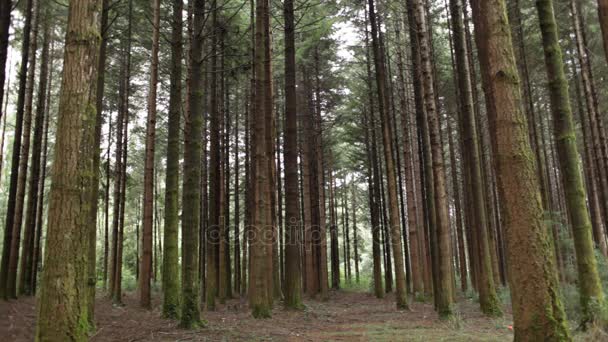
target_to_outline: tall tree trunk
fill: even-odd
[[[46,102],[48,74],[48,64],[50,41],[50,24],[47,18],[44,22],[44,31],[40,73],[38,89],[38,93],[34,123],[33,150],[32,148],[31,165],[29,179],[29,186],[25,216],[25,227],[22,251],[22,256],[20,262],[20,270],[19,293],[26,295],[33,295],[33,281],[32,277],[33,273],[34,247],[35,243],[36,215],[40,182],[41,164],[42,144],[44,124],[46,113]],[[48,18],[49,10],[48,4],[45,9],[46,17]]]
[[[63,77],[59,99],[58,132],[62,132],[56,138],[51,187],[49,201],[48,227],[45,252],[45,262],[37,321],[36,341],[85,341],[90,328],[87,316],[87,307],[88,295],[86,289],[89,224],[91,205],[87,199],[93,184],[94,139],[96,122],[95,104],[97,69],[97,63],[100,41],[99,23],[100,1],[74,0],[69,4],[67,31],[64,56]]]
[[[50,111],[50,103],[53,75],[53,70],[54,60],[53,56],[54,48],[54,42],[51,40],[48,81],[46,98],[45,111],[46,112],[43,132],[41,171],[38,200],[36,211],[36,226],[34,252],[34,259],[32,262],[32,293],[36,294],[38,274],[41,263],[41,253],[42,249],[41,245],[42,237],[44,207],[45,183],[47,168],[48,144],[48,135],[51,109]]]
[[[399,219],[396,174],[393,156],[392,142],[394,133],[391,128],[390,124],[385,91],[386,79],[385,78],[383,60],[378,41],[378,28],[376,22],[376,16],[374,6],[374,0],[369,0],[369,14],[372,33],[372,45],[374,52],[374,57],[376,73],[376,79],[379,103],[378,104],[379,111],[381,115],[381,119],[385,161],[387,176],[388,199],[390,235],[394,261],[396,282],[396,303],[398,308],[407,308],[407,296],[403,255],[401,231]]]
[[[205,6],[205,0],[193,0],[193,34],[191,44],[191,55],[192,59],[190,67],[191,72],[190,79],[192,90],[188,92],[189,112],[186,117],[184,137],[184,155],[182,205],[182,229],[183,245],[182,260],[183,264],[180,326],[189,329],[196,328],[202,324],[200,317],[200,287],[199,266],[199,231],[201,216],[200,203],[201,173],[202,163],[201,159],[203,119],[203,106],[204,98],[202,92],[196,90],[203,88],[202,75],[202,60],[204,36],[203,29],[205,18],[204,12]]]
[[[158,64],[160,28],[160,0],[153,0],[152,9],[152,44],[149,89],[147,104],[148,109],[146,125],[145,151],[144,174],[142,234],[142,256],[140,266],[139,288],[140,304],[143,308],[151,309],[151,293],[150,282],[152,274],[153,225],[154,207],[154,160],[156,125],[156,104],[158,76]]]
[[[12,4],[12,0],[2,0],[0,3],[0,102],[4,97],[4,89],[5,79],[9,80],[10,84],[10,71],[7,78],[5,73],[7,61],[9,41],[9,31],[11,19]],[[0,120],[6,116],[6,106],[3,111],[1,104],[0,105]],[[6,89],[9,89],[8,85]]]
[[[531,158],[532,153],[525,117],[521,110],[522,103],[515,59],[506,14],[506,5],[504,0],[471,0],[476,38],[481,63],[482,79],[484,85],[497,172],[499,194],[503,210],[503,224],[505,228],[514,321],[515,339],[523,341],[552,340],[569,340],[570,336],[560,298],[554,294],[559,293],[556,268],[553,262],[552,252],[548,248],[549,242],[543,221],[543,212],[536,168]]]
[[[452,284],[453,271],[451,261],[451,248],[449,226],[449,219],[447,199],[447,191],[445,183],[446,178],[443,160],[438,111],[436,107],[433,71],[431,63],[431,54],[429,42],[429,35],[427,31],[426,12],[423,3],[419,0],[413,0],[414,17],[416,24],[421,60],[422,82],[424,90],[424,100],[429,129],[432,157],[432,169],[434,184],[434,199],[436,211],[436,226],[432,227],[436,235],[437,247],[437,280],[435,291],[437,309],[441,317],[449,317],[452,313],[451,305],[453,301]]]
[[[470,209],[473,213],[479,251],[478,256],[480,269],[478,281],[478,287],[481,309],[487,316],[500,316],[501,312],[492,275],[493,271],[490,256],[490,248],[494,247],[489,245],[488,232],[488,219],[484,199],[483,175],[481,168],[482,159],[480,153],[478,138],[478,130],[473,110],[472,85],[470,75],[468,56],[464,26],[464,20],[461,0],[450,0],[450,8],[453,36],[458,86],[460,94],[460,111],[462,123],[463,147],[467,152],[464,161],[469,173],[471,182],[469,190],[471,194],[472,205]]]
[[[17,275],[20,252],[21,233],[23,222],[23,215],[25,199],[31,135],[33,104],[35,81],[38,32],[39,24],[40,5],[37,1],[34,5],[32,22],[33,20],[32,35],[29,47],[28,76],[27,74],[25,102],[23,121],[23,134],[19,162],[19,167],[17,183],[16,201],[14,209],[14,220],[12,228],[12,239],[10,247],[10,255],[8,267],[7,291],[8,297],[17,298]]]
[[[287,308],[303,309],[302,298],[302,288],[301,283],[302,275],[300,263],[300,244],[298,230],[300,226],[299,203],[297,155],[297,141],[298,137],[297,116],[295,39],[294,4],[293,0],[284,1],[285,33],[285,105],[283,149],[285,168],[285,246],[285,281],[284,292],[285,298],[284,303]]]
[[[590,130],[593,147],[592,155],[595,157],[591,160],[595,165],[598,176],[599,195],[601,207],[604,214],[604,225],[608,225],[608,154],[604,129],[604,121],[598,107],[596,90],[594,85],[591,65],[582,18],[577,3],[570,2],[570,7],[572,14],[573,23],[578,60],[581,68],[580,76],[582,81],[582,87],[588,116],[591,123]]]
[[[239,154],[239,115],[240,111],[238,106],[235,111],[234,134],[234,161],[235,165],[234,170],[234,290],[237,297],[241,292],[241,260],[240,223],[240,189],[239,185],[241,174],[240,175]]]
[[[351,203],[352,201],[352,208],[353,230],[353,242],[355,270],[355,275],[356,283],[358,284],[360,280],[359,267],[359,260],[358,239],[357,216],[357,202],[356,198],[355,187],[352,188],[353,192],[352,197]]]
[[[172,7],[173,14],[172,19],[170,89],[169,100],[169,113],[165,188],[164,231],[164,248],[162,270],[163,294],[163,317],[175,319],[179,317],[179,253],[178,249],[179,221],[179,173],[180,151],[180,131],[182,91],[182,57],[183,5],[182,1],[174,1]]]
[[[16,110],[14,136],[11,159],[11,169],[9,190],[7,204],[2,253],[2,258],[0,266],[0,297],[7,299],[10,295],[7,288],[9,276],[9,263],[11,251],[11,245],[13,238],[13,227],[15,219],[15,208],[16,204],[18,179],[24,121],[24,110],[29,56],[32,25],[33,7],[34,0],[27,0],[25,4],[25,18],[24,25],[22,30],[23,34],[20,67],[18,75],[19,80]],[[10,23],[10,11],[6,11],[9,16]],[[1,13],[4,17],[5,10]]]
[[[207,275],[205,283],[206,293],[206,305],[208,310],[215,310],[215,299],[218,294],[219,261],[220,225],[220,217],[221,213],[220,202],[221,196],[220,192],[221,188],[220,163],[220,135],[218,103],[217,40],[217,0],[213,0],[211,4],[211,19],[212,23],[211,54],[210,66],[211,70],[210,99],[210,107],[209,111],[210,115],[209,125],[210,135],[210,156],[208,173],[209,175],[209,225],[207,233],[206,261],[207,265]]]
[[[375,145],[374,120],[374,96],[368,96],[369,104],[369,114],[366,110],[363,117],[365,125],[365,138],[367,154],[368,174],[368,183],[369,201],[371,221],[372,243],[373,275],[374,293],[377,298],[384,298],[384,293],[382,279],[382,265],[380,241],[379,183],[378,176],[378,164]],[[366,61],[366,81],[369,94],[373,92],[372,82],[371,61],[370,51],[368,21],[369,16],[366,5],[365,7],[365,39]]]
[[[572,224],[572,230],[577,263],[581,301],[583,312],[583,325],[599,319],[592,305],[603,305],[604,296],[597,269],[597,262],[595,258],[591,223],[586,201],[586,192],[583,184],[582,173],[580,167],[580,157],[577,150],[576,135],[569,94],[557,29],[552,0],[537,0],[536,4],[540,23],[550,95],[554,126],[554,131],[562,180],[569,217]],[[580,29],[576,3],[571,0],[571,8],[575,21],[575,28]]]
[[[255,151],[255,165],[253,174],[254,184],[253,198],[254,202],[251,239],[249,287],[249,304],[254,318],[267,318],[271,316],[272,298],[272,238],[273,234],[272,219],[270,215],[270,197],[268,193],[271,174],[267,141],[267,131],[271,129],[268,118],[269,106],[272,100],[271,87],[271,81],[268,77],[270,65],[270,33],[269,20],[270,12],[268,0],[258,0],[256,4],[255,73],[255,134],[253,144]]]

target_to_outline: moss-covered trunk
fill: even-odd
[[[521,111],[522,101],[518,76],[504,0],[471,0],[475,28],[475,35],[480,58],[482,77],[488,110],[491,137],[493,142],[498,187],[502,208],[503,225],[507,247],[508,271],[511,291],[516,341],[571,340],[561,300],[556,269],[551,244],[543,220],[543,212],[536,168],[530,143],[525,116]]]
[[[583,312],[583,324],[598,319],[598,309],[603,305],[604,297],[597,269],[597,263],[595,257],[591,223],[586,201],[586,194],[583,182],[579,156],[577,148],[576,137],[568,88],[568,82],[565,75],[563,59],[558,38],[557,26],[553,8],[553,0],[537,0],[536,2],[543,44],[554,126],[554,131],[565,198],[572,229],[577,263],[581,301]],[[577,4],[571,0],[573,15],[577,15]]]
[[[180,326],[187,328],[196,328],[202,324],[200,317],[200,290],[199,263],[199,231],[201,216],[201,193],[202,145],[203,113],[203,84],[201,63],[191,63],[190,75],[191,89],[187,95],[190,103],[189,112],[185,123],[184,146],[183,182],[182,201],[183,205],[182,214],[182,235],[183,239],[182,266],[181,310]],[[201,60],[203,51],[203,46],[204,0],[193,0],[193,21],[194,33],[192,37],[191,56],[193,61]]]
[[[164,231],[163,241],[164,247],[162,266],[163,312],[164,317],[176,319],[179,315],[179,266],[178,261],[179,257],[178,244],[179,214],[179,172],[180,150],[180,132],[182,89],[181,85],[182,66],[182,17],[183,5],[181,1],[174,1],[172,7],[173,12],[172,23],[171,52],[171,65],[169,105],[168,133],[165,190]]]

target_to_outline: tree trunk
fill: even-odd
[[[164,231],[164,248],[162,270],[163,294],[163,317],[174,319],[179,318],[179,252],[178,247],[179,225],[179,173],[180,151],[180,131],[182,91],[182,27],[183,1],[174,1],[172,7],[173,14],[172,19],[170,88],[166,171],[165,190]]]
[[[140,300],[140,304],[144,309],[151,309],[151,293],[150,282],[152,274],[153,225],[154,207],[154,160],[156,125],[156,104],[158,76],[158,68],[160,17],[160,0],[153,0],[152,9],[153,16],[152,21],[152,44],[149,89],[147,104],[148,109],[146,125],[145,151],[144,174],[142,234],[142,256],[140,264],[139,290]]]
[[[559,292],[556,270],[551,252],[548,247],[549,241],[544,225],[542,208],[536,167],[530,157],[533,152],[530,146],[525,117],[521,110],[522,103],[515,59],[506,16],[505,0],[471,0],[477,45],[480,57],[482,76],[488,109],[496,166],[499,193],[503,211],[503,224],[505,228],[514,321],[515,339],[519,341],[556,340],[569,340],[570,336],[559,296],[554,295]]]
[[[376,22],[376,17],[373,0],[369,0],[369,14],[372,33],[372,45],[374,52],[374,57],[376,73],[376,79],[379,103],[378,106],[381,117],[382,130],[385,160],[387,176],[388,199],[390,234],[394,260],[396,283],[396,303],[398,308],[407,308],[407,295],[405,279],[405,272],[403,256],[401,231],[399,219],[396,174],[393,156],[393,150],[392,146],[393,134],[390,124],[385,92],[386,79],[385,78],[383,60],[378,41],[378,28]]]
[[[604,296],[597,269],[597,262],[595,258],[591,223],[586,201],[586,193],[583,183],[582,173],[580,167],[580,157],[577,150],[576,135],[569,94],[557,29],[552,0],[537,0],[536,4],[540,23],[550,95],[554,126],[554,131],[561,175],[569,217],[571,221],[576,255],[581,301],[583,312],[583,326],[599,318],[591,306],[603,305]],[[575,29],[580,30],[576,3],[571,0],[571,8],[575,23]]]
[[[45,183],[47,168],[48,144],[48,136],[50,117],[50,101],[53,76],[53,65],[54,60],[53,56],[54,48],[54,42],[51,40],[48,82],[45,109],[46,113],[43,131],[44,131],[42,152],[41,171],[38,200],[36,211],[36,225],[34,253],[34,259],[32,262],[32,293],[36,295],[38,273],[41,266],[41,253],[42,249],[41,245],[43,224],[44,220],[43,216],[44,212],[44,205]]]
[[[202,75],[202,66],[200,62],[202,58],[204,37],[203,33],[205,0],[193,0],[193,23],[194,33],[192,37],[191,53],[192,59],[190,81],[192,90],[188,94],[188,100],[190,104],[189,111],[185,124],[184,143],[183,187],[182,198],[183,207],[182,212],[182,229],[183,245],[182,260],[183,264],[180,326],[187,329],[194,329],[202,324],[200,317],[200,290],[199,263],[199,231],[201,216],[200,203],[201,175],[201,155],[202,143],[201,139],[203,126],[203,93],[195,90],[203,88]]]
[[[300,226],[298,181],[297,152],[297,141],[298,137],[297,120],[296,69],[295,46],[294,0],[286,0],[284,4],[285,31],[285,115],[283,124],[285,131],[283,145],[285,169],[285,261],[285,307],[299,309],[303,308],[301,283],[302,275],[300,263],[300,244],[298,230]]]
[[[437,246],[436,250],[437,270],[437,281],[435,291],[436,302],[439,315],[443,317],[449,317],[452,313],[451,305],[453,301],[452,284],[452,278],[453,274],[451,260],[451,250],[449,226],[449,218],[447,200],[447,190],[445,184],[446,177],[443,160],[439,121],[439,114],[436,107],[433,72],[431,62],[431,53],[429,43],[429,35],[427,31],[426,14],[424,6],[420,0],[413,0],[414,17],[416,24],[421,60],[422,82],[424,90],[424,100],[429,129],[432,157],[432,169],[434,184],[434,199],[436,211],[436,226],[432,227],[436,236]]]
[[[14,237],[12,228],[15,221],[15,209],[16,203],[18,178],[24,126],[24,112],[28,66],[32,25],[33,7],[34,0],[27,0],[25,4],[25,19],[23,29],[23,34],[19,75],[18,96],[17,98],[13,147],[12,146],[11,169],[9,191],[7,204],[2,253],[2,258],[0,266],[0,296],[6,300],[10,295],[7,287],[10,273],[9,270],[9,263],[11,251],[11,245]],[[2,16],[7,12],[10,21],[10,11],[3,11]]]
[[[89,219],[91,204],[86,199],[93,184],[93,161],[95,126],[96,121],[95,104],[97,69],[97,60],[100,42],[99,23],[100,1],[75,0],[70,2],[66,37],[62,85],[59,100],[59,114],[57,131],[63,132],[56,137],[51,189],[49,197],[48,228],[45,252],[45,263],[37,322],[36,341],[85,341],[90,328],[87,316],[87,294],[86,290]]]
[[[268,0],[257,0],[256,7],[255,68],[255,132],[253,144],[255,151],[255,165],[253,174],[254,186],[253,196],[254,206],[252,213],[252,228],[251,240],[249,286],[249,304],[254,318],[267,318],[271,317],[272,295],[272,238],[273,234],[272,219],[270,215],[270,198],[268,192],[271,173],[267,143],[267,131],[271,129],[268,118],[268,107],[271,103],[271,81],[268,77],[270,65],[270,49],[269,20],[270,12]]]
[[[472,82],[471,84],[468,56],[464,26],[462,5],[461,0],[450,0],[450,8],[454,45],[458,87],[460,94],[460,111],[462,123],[463,147],[467,152],[463,159],[470,175],[471,184],[468,190],[471,194],[472,205],[470,209],[473,213],[479,251],[478,256],[480,269],[478,281],[478,289],[480,297],[480,305],[483,312],[489,316],[500,316],[501,312],[492,275],[493,271],[490,256],[490,248],[494,247],[489,245],[488,232],[488,219],[484,199],[483,175],[481,168],[482,159],[480,153],[478,138],[478,130],[473,110]]]
[[[9,29],[11,20],[12,2],[11,0],[2,0],[0,3],[0,102],[4,97],[4,86],[6,77],[5,73],[8,53],[9,39]],[[2,111],[2,106],[0,106],[0,121],[6,116],[6,110]],[[8,79],[10,80],[10,73],[9,71]],[[6,89],[9,89],[8,85]]]
[[[23,134],[19,162],[19,167],[17,183],[16,201],[14,209],[14,220],[12,228],[12,239],[10,247],[10,255],[8,267],[7,292],[8,296],[12,298],[17,298],[17,275],[20,252],[21,233],[23,222],[23,216],[26,188],[29,157],[31,131],[36,67],[37,46],[40,8],[40,4],[36,1],[34,5],[32,22],[33,20],[32,35],[29,47],[28,76],[27,74],[25,101],[23,121]]]
[[[22,251],[22,256],[20,262],[20,270],[19,293],[28,296],[33,294],[33,267],[36,223],[36,210],[38,202],[39,187],[40,183],[41,164],[42,144],[44,124],[46,114],[46,102],[48,74],[48,64],[50,41],[50,25],[49,20],[45,20],[44,25],[43,47],[41,58],[41,63],[36,109],[36,113],[34,121],[34,131],[30,173],[29,178],[29,188],[25,216],[25,227]],[[45,13],[49,14],[48,5],[45,9]]]

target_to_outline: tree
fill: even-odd
[[[254,200],[252,233],[250,239],[249,305],[255,318],[267,318],[271,316],[272,296],[272,248],[273,236],[270,213],[268,192],[271,173],[269,169],[269,160],[268,149],[266,145],[266,131],[270,129],[267,111],[272,109],[267,107],[271,102],[271,82],[268,71],[270,67],[270,54],[269,19],[270,13],[268,0],[257,0],[256,5],[256,21],[255,30],[256,34],[255,66],[255,132],[253,144],[255,152],[255,164],[253,172],[254,188],[253,194]]]
[[[171,85],[169,103],[169,110],[167,160],[164,220],[164,245],[162,278],[163,282],[163,316],[176,319],[179,315],[179,261],[178,240],[179,218],[179,170],[180,148],[180,131],[182,91],[181,83],[182,71],[182,17],[183,5],[181,0],[175,0],[173,4],[171,66]]]
[[[591,222],[586,201],[586,192],[584,187],[577,145],[567,80],[565,74],[552,0],[537,0],[536,5],[538,13],[542,38],[554,126],[554,132],[566,202],[572,228],[578,271],[581,302],[583,309],[583,325],[598,319],[595,306],[602,307],[604,296],[597,269],[597,262],[595,258]],[[576,15],[576,2],[571,2],[574,14]]]
[[[378,39],[378,27],[376,21],[376,17],[373,0],[369,0],[369,16],[371,28],[372,44],[372,49],[374,53],[374,60],[376,72],[376,79],[378,95],[378,108],[381,118],[382,131],[387,178],[388,198],[389,219],[390,235],[395,267],[396,287],[396,303],[398,308],[407,308],[407,298],[405,278],[405,272],[401,241],[401,233],[399,217],[395,166],[393,158],[392,138],[393,133],[389,123],[388,106],[384,93],[386,84],[384,67]]]
[[[43,46],[41,57],[41,65],[38,89],[38,93],[34,123],[34,134],[32,143],[33,147],[31,157],[31,162],[26,209],[25,213],[24,236],[22,247],[22,256],[20,262],[20,266],[19,293],[25,295],[32,295],[35,281],[33,269],[36,266],[33,264],[35,251],[35,238],[38,198],[40,183],[43,130],[46,113],[46,96],[47,94],[48,68],[50,43],[50,20],[46,19],[44,23]],[[50,6],[46,5],[45,12],[48,18]]]
[[[188,94],[190,106],[190,112],[187,117],[185,134],[183,180],[183,195],[182,228],[183,244],[182,305],[180,325],[185,328],[196,328],[202,324],[200,317],[200,286],[198,273],[199,267],[199,246],[198,231],[200,224],[200,210],[201,160],[201,140],[203,121],[203,94],[199,91],[190,91]],[[194,16],[193,21],[193,28],[195,33],[192,38],[191,47],[192,60],[190,80],[192,89],[202,89],[202,66],[203,38],[204,12],[205,0],[194,0],[193,5]]]
[[[475,37],[480,58],[482,77],[485,92],[496,166],[498,188],[503,210],[503,223],[507,248],[508,269],[513,307],[515,340],[527,341],[544,340],[569,340],[570,336],[563,307],[559,295],[557,273],[544,224],[539,185],[531,150],[525,118],[521,110],[522,102],[512,42],[506,17],[506,5],[504,0],[471,0],[475,30]]]
[[[298,230],[300,225],[298,202],[299,200],[297,156],[297,105],[296,82],[295,38],[294,5],[293,0],[286,0],[284,4],[285,30],[285,93],[286,97],[284,127],[285,127],[284,144],[285,179],[285,220],[286,224],[285,237],[285,258],[286,262],[285,271],[285,305],[290,308],[302,309],[302,297],[299,236]]]
[[[4,99],[4,87],[6,76],[5,72],[8,53],[9,39],[9,29],[11,20],[12,0],[2,0],[0,3],[0,72],[0,99]],[[2,119],[5,114],[2,107],[0,105],[0,119]]]
[[[452,313],[451,305],[453,301],[452,284],[452,277],[451,248],[449,226],[449,219],[447,199],[447,191],[445,183],[446,177],[443,162],[439,114],[436,107],[435,96],[435,87],[433,69],[431,63],[430,38],[427,30],[426,13],[425,7],[420,0],[413,0],[414,18],[416,22],[417,34],[420,51],[420,65],[422,73],[422,82],[424,90],[424,100],[430,138],[434,187],[433,199],[435,203],[436,226],[431,226],[434,232],[437,245],[436,249],[437,277],[435,291],[435,299],[438,312],[443,317],[449,317]]]
[[[154,160],[156,125],[156,105],[158,74],[158,66],[160,18],[160,0],[154,0],[152,6],[153,17],[152,24],[152,29],[153,33],[152,40],[151,69],[149,83],[148,104],[147,102],[148,112],[146,127],[144,183],[143,196],[142,245],[142,254],[139,279],[140,303],[142,307],[149,309],[151,305],[150,300],[151,295],[150,290],[150,281],[152,274],[153,222],[154,210]]]
[[[481,267],[478,282],[478,288],[480,296],[480,305],[483,312],[488,315],[493,316],[501,314],[493,280],[488,239],[488,225],[486,209],[484,204],[483,181],[476,123],[473,111],[473,100],[468,57],[461,0],[450,0],[450,8],[456,64],[458,87],[460,94],[460,107],[461,123],[465,152],[464,160],[470,176],[471,183],[468,189],[472,195],[472,210],[474,217],[474,222],[478,240],[479,255],[475,256],[481,260],[477,261]]]
[[[91,203],[86,200],[93,182],[94,139],[96,120],[95,104],[97,69],[97,61],[100,43],[99,22],[100,2],[88,0],[71,0],[69,7],[64,56],[63,77],[60,94],[59,105],[58,131],[63,133],[56,138],[51,187],[49,198],[48,230],[45,252],[45,263],[37,322],[36,341],[86,341],[89,328],[87,314],[87,303],[88,297],[86,289],[89,216],[92,209]]]
[[[15,217],[20,162],[22,139],[24,128],[24,112],[29,56],[30,36],[32,28],[33,4],[35,0],[27,0],[25,6],[25,20],[23,28],[23,36],[21,54],[21,59],[19,73],[18,95],[16,107],[16,112],[14,138],[12,150],[10,182],[5,224],[1,264],[0,265],[0,296],[7,299],[11,294],[8,288],[9,284],[10,269],[9,266],[13,241],[15,238],[13,232]]]

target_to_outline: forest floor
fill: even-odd
[[[90,341],[425,341],[510,341],[514,338],[510,328],[512,317],[508,314],[499,319],[489,319],[482,316],[475,302],[464,300],[457,304],[458,314],[451,321],[439,321],[431,303],[412,303],[409,311],[397,311],[391,294],[380,300],[367,293],[342,291],[332,292],[329,301],[307,301],[305,311],[290,311],[283,309],[279,302],[275,306],[272,319],[258,320],[252,318],[245,300],[231,300],[214,312],[202,312],[208,327],[193,331],[179,329],[175,321],[160,318],[160,298],[154,300],[155,310],[149,311],[139,309],[135,294],[127,294],[124,299],[125,306],[113,306],[109,300],[100,296],[96,305],[97,330]],[[0,303],[0,341],[33,341],[35,329],[35,301],[32,297]]]

